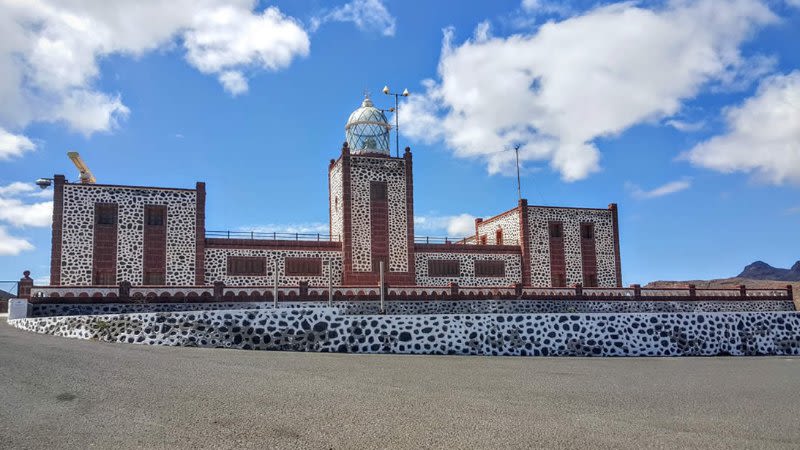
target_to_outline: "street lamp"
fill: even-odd
[[[395,124],[396,134],[396,156],[399,157],[399,100],[399,96],[408,97],[410,92],[405,88],[402,93],[391,93],[388,85],[383,88],[382,92],[387,95],[391,95],[395,96],[395,109],[394,107],[395,118],[396,126]]]

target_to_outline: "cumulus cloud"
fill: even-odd
[[[523,144],[519,157],[524,161],[545,161],[567,181],[580,180],[599,170],[601,155],[595,141],[598,137],[614,136],[639,123],[660,121],[680,113],[683,102],[696,96],[704,87],[731,84],[753,65],[738,49],[758,27],[778,20],[762,2],[754,0],[734,0],[721,9],[713,0],[700,0],[695,2],[674,1],[660,7],[648,8],[634,2],[602,6],[558,22],[548,22],[531,34],[494,37],[479,32],[480,39],[469,39],[459,45],[453,43],[454,30],[445,29],[437,80],[424,80],[424,93],[408,98],[404,115],[416,118],[402,125],[407,136],[425,142],[443,141],[458,157],[479,158],[486,161],[489,173],[510,173],[514,166],[512,153],[497,151],[515,143]]]
[[[650,190],[645,190],[633,183],[626,183],[626,187],[630,192],[633,197],[641,199],[648,199],[661,197],[679,192],[687,189],[691,187],[691,180],[687,178],[683,179],[677,180],[666,183]]]
[[[0,127],[0,160],[4,160],[19,156],[26,152],[35,150],[36,146],[27,136],[13,134]]]
[[[693,132],[702,130],[705,126],[705,121],[690,122],[677,119],[670,119],[665,122],[665,124],[674,128],[679,131],[684,132]]]
[[[311,31],[315,31],[324,23],[333,21],[338,22],[351,22],[362,31],[379,33],[385,36],[395,36],[396,20],[389,12],[381,0],[354,0],[332,10],[312,18],[310,26]]]
[[[217,76],[225,89],[234,94],[246,91],[245,71],[278,70],[287,66],[297,57],[308,55],[309,38],[297,21],[272,7],[257,12],[255,0],[190,0],[123,2],[88,2],[80,0],[44,0],[32,2],[0,2],[0,29],[4,30],[0,47],[0,127],[0,158],[32,149],[33,145],[20,135],[16,141],[8,141],[6,130],[20,129],[32,122],[61,122],[84,135],[113,130],[130,112],[118,92],[102,92],[96,85],[100,75],[99,61],[111,55],[138,57],[157,49],[183,49],[187,62],[202,72]]]
[[[52,201],[41,202],[31,201],[31,198],[48,197],[52,196],[52,191],[42,191],[32,183],[14,182],[4,186],[0,186],[0,255],[16,255],[21,252],[31,250],[35,247],[24,238],[10,234],[7,228],[8,225],[19,228],[36,227],[46,227],[51,224],[53,203]]]
[[[328,223],[316,222],[303,222],[299,223],[267,224],[240,228],[239,231],[261,233],[280,233],[321,234],[326,234],[330,232],[330,226]]]
[[[28,241],[24,239],[10,235],[5,227],[0,226],[0,256],[13,256],[25,251],[33,250],[34,246]]]
[[[456,215],[436,216],[418,216],[414,217],[415,231],[436,234],[446,233],[446,236],[460,238],[467,236],[474,235],[475,229],[475,216],[465,213]]]
[[[695,146],[683,156],[694,165],[726,173],[737,172],[751,173],[760,181],[775,184],[791,183],[800,184],[800,69],[785,75],[781,74],[764,79],[760,84],[755,95],[745,100],[741,105],[727,108],[723,113],[727,128],[727,133],[713,137]]]

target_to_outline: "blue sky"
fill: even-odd
[[[13,280],[26,268],[41,282],[49,273],[51,203],[30,181],[57,173],[78,179],[65,151],[79,150],[101,183],[193,187],[196,181],[207,182],[207,230],[327,230],[327,163],[339,154],[346,120],[368,89],[379,106],[388,108],[394,101],[380,92],[383,85],[412,92],[400,111],[400,142],[414,151],[417,235],[461,235],[475,217],[486,217],[516,206],[516,187],[510,146],[521,143],[523,196],[532,204],[597,207],[619,203],[624,284],[662,279],[700,279],[732,276],[757,258],[784,268],[800,258],[797,233],[800,223],[800,1],[696,1],[608,3],[586,2],[507,1],[489,2],[356,1],[208,2],[140,2],[87,5],[79,1],[0,6],[0,121],[0,279]]]

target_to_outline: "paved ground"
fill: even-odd
[[[391,447],[414,448],[536,447],[613,448],[682,447],[709,448],[752,447],[800,448],[800,359],[774,358],[696,358],[646,359],[518,358],[314,354],[157,347],[92,342],[38,335],[10,328],[2,319],[0,333],[0,448],[174,448],[214,447],[219,448],[360,448]]]

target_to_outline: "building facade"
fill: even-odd
[[[389,150],[389,126],[384,113],[367,99],[352,113],[346,125],[346,140],[337,159],[331,160],[328,168],[329,190],[330,236],[314,240],[278,239],[278,235],[222,236],[205,233],[205,184],[199,181],[194,189],[184,189],[68,183],[62,175],[54,176],[54,203],[51,266],[51,286],[107,286],[129,281],[134,286],[201,286],[221,282],[229,286],[293,286],[303,283],[313,286],[378,286],[382,268],[385,282],[393,286],[444,286],[507,287],[515,285],[538,287],[565,287],[580,284],[586,287],[622,287],[616,204],[604,209],[539,206],[529,206],[523,198],[515,208],[488,219],[476,219],[474,235],[453,242],[435,243],[414,237],[413,157],[408,147],[402,156],[392,157]]]

